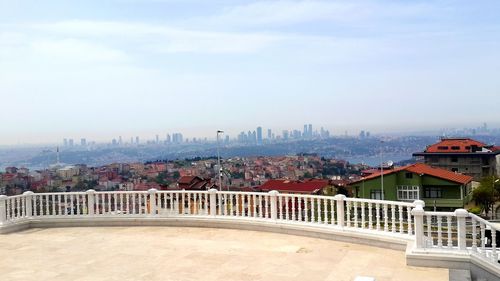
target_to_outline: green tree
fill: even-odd
[[[479,186],[474,190],[472,195],[473,199],[476,203],[486,214],[493,210],[492,209],[495,202],[499,200],[500,194],[500,186],[497,181],[497,178],[493,177],[484,177],[481,181]]]

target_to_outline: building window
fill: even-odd
[[[427,198],[442,198],[442,188],[438,187],[426,187],[424,191],[425,194],[423,195]]]
[[[451,146],[451,149],[454,150],[460,150],[460,147],[458,146]]]
[[[412,179],[413,177],[413,173],[406,173],[405,175],[406,179]]]
[[[430,162],[433,163],[438,163],[439,162],[439,158],[437,157],[430,157]]]
[[[438,150],[448,150],[448,146],[438,146]]]
[[[452,157],[451,160],[451,162],[456,162],[454,163],[458,162],[458,158],[456,157]]]
[[[397,194],[398,200],[415,200],[419,199],[419,186],[398,186],[397,189]]]
[[[454,172],[458,172],[458,168],[451,168],[451,171]]]
[[[380,190],[371,190],[370,195],[370,199],[381,200],[382,200],[382,191]]]

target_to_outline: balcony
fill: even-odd
[[[182,280],[198,279],[193,274],[204,272],[203,278],[220,280],[224,276],[230,279],[281,279],[304,280],[309,271],[312,280],[337,280],[335,276],[348,280],[360,275],[374,276],[384,280],[442,280],[448,269],[470,269],[473,278],[496,278],[500,277],[496,231],[491,231],[493,237],[486,237],[486,229],[497,230],[492,224],[462,209],[451,212],[425,212],[423,201],[399,202],[325,196],[283,194],[273,191],[268,193],[204,191],[158,191],[153,189],[146,192],[111,192],[31,193],[10,197],[0,196],[0,232],[9,234],[2,237],[2,257],[10,257],[3,261],[5,280],[27,280],[30,274],[39,280],[77,280],[84,272],[106,276],[126,276],[130,279],[158,279],[162,276]],[[28,263],[32,268],[22,269]]]

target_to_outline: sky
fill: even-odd
[[[337,134],[365,129],[374,132],[413,131],[455,126],[481,125],[500,126],[500,1],[451,1],[373,0],[323,1],[159,0],[0,0],[0,144],[59,142],[65,137],[108,140],[119,135],[126,137],[182,132],[187,136],[211,136],[221,128],[234,138],[239,132],[260,126],[277,130],[299,128],[306,123],[322,126]]]

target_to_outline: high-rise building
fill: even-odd
[[[312,124],[309,124],[308,127],[308,137],[312,138],[313,136],[313,131]]]
[[[68,145],[72,147],[73,145],[74,147],[74,140],[73,139],[69,139],[68,144]]]
[[[282,132],[283,136],[284,141],[285,140],[288,140],[289,136],[289,131],[287,130],[283,130],[283,134]]]
[[[159,144],[159,136],[157,133],[156,138],[156,144]]]
[[[63,144],[64,146],[68,146],[68,139],[66,138],[63,139]]]
[[[122,136],[119,136],[119,140],[118,141],[119,145],[122,145],[123,144],[122,140]]]
[[[171,143],[172,139],[171,141],[171,136],[172,135],[168,134],[166,136],[166,143]]]
[[[87,144],[86,139],[85,138],[81,138],[80,144],[82,145],[80,146],[86,146]]]
[[[303,136],[304,138],[308,137],[308,128],[306,124],[304,125]]]
[[[270,141],[272,138],[272,131],[273,130],[269,129],[267,131],[267,137]]]
[[[136,144],[139,144],[139,136],[136,136]]]
[[[257,127],[257,133],[256,140],[258,144],[262,144],[263,140],[262,135],[262,127],[258,126],[260,127]]]

